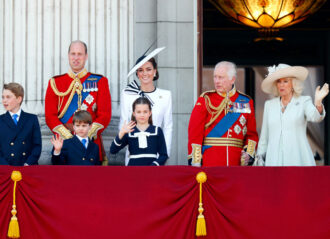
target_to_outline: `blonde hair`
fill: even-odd
[[[299,97],[302,93],[304,88],[304,81],[300,80],[298,80],[294,77],[285,77],[286,79],[290,79],[292,81],[293,91],[294,91],[293,94],[295,97]],[[279,94],[276,84],[277,84],[277,80],[273,82],[272,89],[272,95],[278,98]]]

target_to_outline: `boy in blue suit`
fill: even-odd
[[[2,103],[7,112],[4,114],[0,115],[0,131],[1,135],[0,140],[0,165],[26,166],[38,164],[39,156],[40,158],[42,144],[40,128],[37,116],[33,114],[26,113],[20,108],[24,97],[24,89],[20,84],[16,83],[4,84],[2,95]]]
[[[53,143],[54,149],[52,155],[52,163],[56,165],[100,165],[99,154],[99,149],[97,144],[89,140],[88,133],[91,128],[92,122],[92,117],[90,113],[84,110],[76,112],[73,117],[73,127],[75,134],[72,138],[64,140],[59,136],[55,135],[51,140],[52,145]]]

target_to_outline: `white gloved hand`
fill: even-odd
[[[195,167],[201,167],[201,163],[192,163],[191,165]]]
[[[260,155],[256,155],[255,162],[254,160],[253,166],[265,166],[265,161],[264,157]]]
[[[322,105],[322,100],[328,95],[329,91],[329,86],[326,82],[322,87],[320,90],[320,86],[317,87],[315,93],[315,100],[314,102],[316,107],[321,107]]]

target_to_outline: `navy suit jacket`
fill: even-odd
[[[4,114],[0,115],[0,164],[4,165],[23,166],[25,162],[30,165],[34,165],[37,164],[41,153],[42,144],[40,128],[37,116],[33,114],[27,113],[21,110],[21,112],[17,126],[14,122],[11,116],[8,112]]]
[[[56,165],[98,165],[100,164],[99,155],[99,149],[97,144],[91,141],[89,141],[87,149],[85,147],[81,142],[75,135],[74,137],[64,140],[60,155],[54,156],[52,150],[52,163]]]

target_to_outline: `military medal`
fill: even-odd
[[[241,127],[239,125],[235,125],[234,130],[237,135],[239,135],[239,134],[241,131]]]
[[[85,100],[88,104],[90,104],[94,101],[94,97],[92,95],[88,95]]]
[[[240,118],[240,120],[239,120],[242,126],[244,126],[246,124],[246,120],[243,114]]]
[[[84,103],[82,104],[80,109],[83,110],[87,110],[88,106],[87,108],[87,104],[86,106]]]

